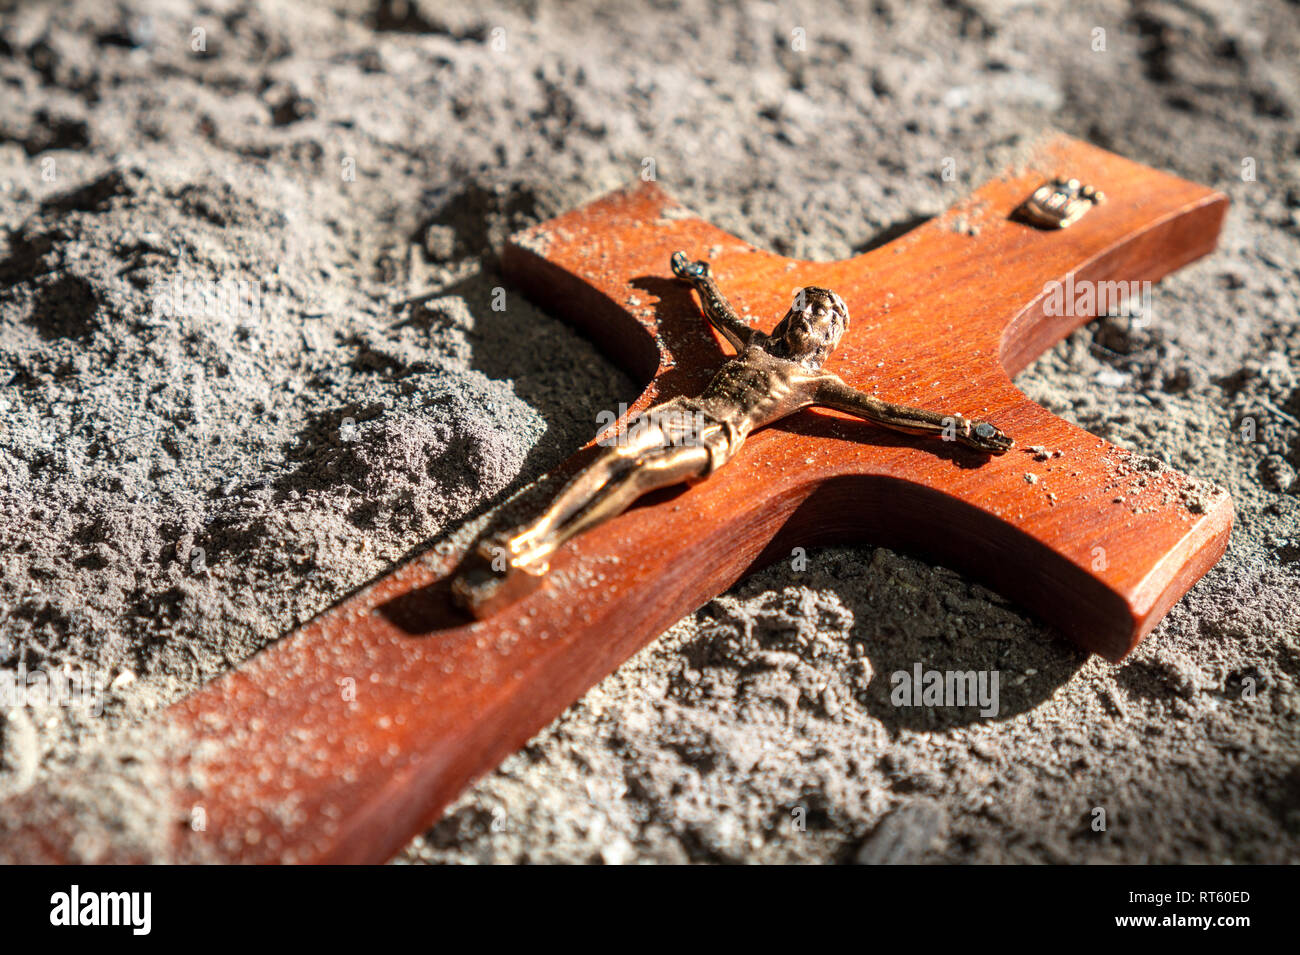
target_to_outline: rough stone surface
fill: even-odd
[[[1300,840],[1300,539],[1295,474],[1300,461],[1300,133],[1300,25],[1285,3],[918,2],[631,5],[371,2],[76,0],[16,5],[0,25],[0,667],[78,671],[105,685],[102,709],[42,704],[0,709],[0,794],[13,794],[68,766],[97,772],[83,810],[146,845],[159,824],[121,793],[144,780],[149,745],[127,733],[151,711],[220,673],[397,560],[531,482],[595,432],[595,414],[634,398],[637,386],[577,335],[506,289],[507,310],[492,309],[502,237],[635,178],[649,160],[672,193],[724,228],[784,255],[838,258],[945,208],[1046,125],[1226,191],[1234,202],[1219,252],[1159,286],[1149,322],[1103,319],[1073,335],[1019,377],[1020,387],[1051,410],[1107,439],[1229,489],[1238,512],[1229,554],[1122,667],[1087,658],[1003,599],[951,571],[870,546],[810,551],[803,569],[777,564],[677,624],[462,798],[401,861],[1295,861]],[[918,662],[931,669],[998,669],[1000,714],[892,706],[889,676]]]

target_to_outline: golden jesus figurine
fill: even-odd
[[[677,397],[649,409],[562,489],[552,504],[532,522],[482,542],[478,547],[479,566],[464,569],[452,586],[458,601],[477,611],[502,579],[521,573],[537,577],[546,573],[551,555],[569,539],[624,512],[640,496],[663,487],[705,479],[736,455],[751,432],[813,405],[830,407],[905,433],[940,436],[990,454],[1003,454],[1014,441],[989,422],[884,401],[848,386],[839,376],[821,369],[849,326],[849,313],[841,297],[828,289],[807,286],[796,294],[794,303],[770,335],[748,327],[721,292],[704,261],[691,262],[679,251],[670,259],[674,275],[695,287],[706,319],[736,350],[698,397]]]

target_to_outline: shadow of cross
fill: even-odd
[[[785,310],[796,286],[816,283],[839,291],[852,313],[852,327],[827,367],[851,384],[887,399],[986,418],[1017,439],[1017,449],[992,459],[931,438],[912,438],[825,411],[806,411],[751,436],[738,456],[711,478],[673,496],[662,495],[575,539],[557,553],[542,587],[481,622],[449,615],[447,581],[461,555],[433,550],[390,572],[159,716],[162,751],[149,797],[174,824],[157,845],[126,839],[119,821],[87,818],[84,780],[41,787],[0,804],[0,858],[12,860],[379,862],[431,822],[471,779],[492,768],[649,640],[762,562],[829,540],[866,539],[928,554],[989,582],[1109,659],[1121,658],[1223,553],[1233,513],[1226,495],[1109,445],[1038,408],[1012,385],[1009,376],[1090,316],[1045,315],[1045,287],[1052,281],[1154,280],[1211,250],[1227,205],[1222,195],[1057,135],[1042,140],[1011,169],[949,212],[887,245],[846,262],[812,264],[766,254],[690,215],[651,183],[620,192],[515,237],[502,260],[513,281],[575,323],[649,383],[629,415],[673,394],[698,392],[723,356],[691,296],[669,278],[669,255],[678,249],[709,260],[724,292],[766,331]],[[1011,213],[1043,180],[1070,175],[1103,190],[1109,198],[1065,231],[1046,231],[1012,220]],[[1025,453],[1036,445],[1060,456]]]

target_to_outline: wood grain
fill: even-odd
[[[880,543],[930,557],[987,582],[1106,659],[1120,660],[1223,554],[1233,516],[1227,494],[1098,439],[1041,409],[1015,388],[1009,377],[1092,315],[1048,316],[1044,289],[1052,281],[1153,281],[1212,250],[1228,203],[1221,194],[1061,136],[1051,136],[954,209],[883,247],[843,262],[809,263],[777,257],[726,234],[681,208],[653,183],[637,184],[515,237],[504,251],[503,265],[513,284],[576,325],[647,384],[631,415],[657,400],[700,389],[725,353],[686,288],[669,277],[669,255],[677,249],[708,258],[723,290],[765,330],[773,325],[798,285],[821,284],[842,294],[854,322],[827,369],[884,398],[987,418],[1017,439],[1017,449],[996,459],[938,441],[898,435],[829,411],[807,411],[761,432],[714,478],[676,494],[663,494],[562,548],[543,587],[486,621],[469,623],[449,607],[446,582],[458,555],[427,554],[373,583],[164,713],[159,720],[184,740],[169,758],[177,778],[171,860],[375,862],[389,858],[479,774],[489,770],[649,640],[749,572],[800,547],[845,541]],[[49,819],[60,792],[45,788],[4,805],[9,819],[45,818],[6,839],[0,853],[23,860],[67,858],[80,823],[72,812]],[[1011,213],[1041,180],[1072,175],[1105,191],[1109,199],[1067,230],[1046,232],[1013,220]],[[207,817],[204,832],[186,826],[197,804]],[[106,859],[136,858],[110,843]],[[1032,445],[1061,454],[1040,460]]]

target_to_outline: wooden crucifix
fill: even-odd
[[[703,318],[691,285],[668,267],[673,252],[687,250],[707,266],[746,326],[767,331],[801,287],[834,290],[853,319],[826,367],[851,389],[886,404],[950,411],[968,425],[983,420],[1016,442],[1006,453],[891,430],[831,408],[804,409],[753,432],[723,470],[680,490],[661,491],[555,547],[533,588],[486,602],[483,620],[455,615],[449,587],[462,555],[430,552],[380,578],[159,716],[178,742],[163,755],[175,788],[159,794],[175,821],[163,854],[170,860],[382,862],[433,820],[470,780],[490,769],[665,628],[757,568],[801,548],[860,539],[925,555],[981,579],[1111,661],[1120,660],[1224,553],[1233,509],[1226,493],[1096,438],[1041,409],[1013,386],[1011,376],[1095,313],[1088,308],[1048,307],[1053,294],[1100,282],[1151,282],[1213,250],[1227,205],[1225,196],[1060,135],[1039,139],[1018,163],[946,213],[890,243],[847,261],[811,264],[766,253],[703,222],[651,183],[641,183],[517,235],[504,249],[503,268],[512,282],[581,329],[647,385],[625,421],[670,398],[701,393],[727,356],[723,340]],[[78,820],[51,786],[0,805],[13,829],[0,844],[0,856],[32,860],[77,858]],[[142,856],[109,840],[101,858],[118,861]],[[592,443],[568,467],[575,474],[599,451]]]

